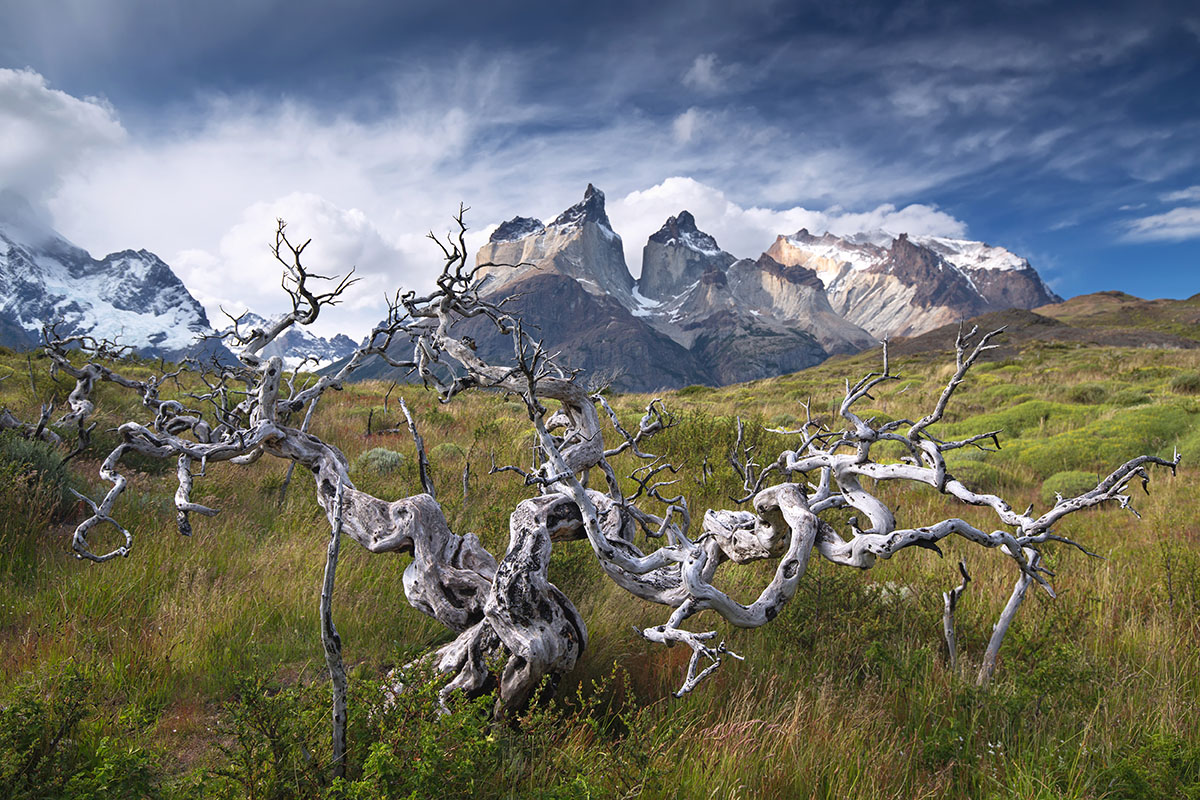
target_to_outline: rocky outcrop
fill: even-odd
[[[636,287],[641,295],[652,300],[665,300],[677,296],[709,270],[723,271],[735,261],[735,257],[719,248],[714,237],[697,229],[693,215],[685,210],[676,215],[668,218],[660,230],[650,236],[643,250],[642,271]]]
[[[787,319],[770,312],[770,297],[763,293],[761,305],[749,302],[744,289],[753,284],[738,267],[738,262],[725,271],[713,264],[680,295],[656,307],[645,317],[650,325],[690,351],[711,372],[711,382],[722,384],[757,379],[799,370],[823,362],[831,353],[814,334],[810,320]],[[793,272],[788,278],[803,280],[802,269],[788,270],[770,261],[780,273]],[[875,342],[863,332],[858,331],[867,347]],[[750,271],[757,271],[756,262],[746,261]],[[824,297],[818,280],[814,292]],[[841,325],[851,327],[848,323],[838,320]]]
[[[810,333],[829,354],[853,353],[874,345],[877,341],[870,333],[834,312],[821,281],[815,271],[803,266],[785,266],[764,253],[757,260],[743,259],[730,266],[727,274],[732,293],[740,305],[763,316]]]
[[[512,287],[533,272],[559,274],[574,278],[591,294],[613,296],[627,308],[633,305],[632,292],[634,281],[625,262],[621,239],[612,229],[605,208],[604,194],[589,184],[582,201],[567,209],[547,226],[534,219],[519,217],[500,225],[477,254],[476,265],[509,265],[484,267],[479,274],[485,278],[484,292],[493,296],[511,293]]]

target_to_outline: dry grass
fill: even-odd
[[[944,560],[927,551],[908,551],[863,575],[818,562],[789,608],[763,631],[734,631],[710,621],[747,660],[727,664],[707,684],[679,702],[666,697],[681,680],[687,653],[650,646],[631,634],[629,627],[663,621],[663,613],[620,593],[600,572],[583,543],[556,547],[551,574],[589,622],[590,648],[560,693],[570,697],[621,664],[642,712],[632,732],[658,777],[606,784],[605,755],[618,746],[580,720],[565,725],[560,754],[501,791],[518,797],[570,770],[633,797],[1137,797],[1132,777],[1164,768],[1158,742],[1182,742],[1200,766],[1200,517],[1194,498],[1199,473],[1186,462],[1178,475],[1154,474],[1150,494],[1136,499],[1142,521],[1115,510],[1076,514],[1060,530],[1106,557],[1096,561],[1064,547],[1048,552],[1060,598],[1031,595],[1008,639],[994,687],[977,691],[969,677],[1016,576],[1003,556],[950,541]],[[0,683],[39,681],[73,664],[87,668],[98,703],[96,730],[162,750],[168,775],[219,763],[217,722],[239,674],[267,674],[286,684],[320,679],[323,666],[315,611],[327,530],[304,476],[298,475],[282,508],[276,503],[285,465],[263,461],[248,468],[211,469],[192,499],[223,509],[184,540],[174,532],[170,471],[137,473],[117,512],[138,538],[131,558],[103,566],[77,562],[67,550],[69,524],[22,532],[0,552]],[[1082,432],[1128,418],[1122,406],[1072,401],[1069,388],[1084,383],[1146,392],[1145,414],[1176,414],[1173,440],[1150,441],[1160,453],[1200,451],[1200,402],[1170,392],[1173,378],[1200,368],[1196,353],[1032,347],[1012,363],[982,364],[954,406],[947,423],[965,430],[1034,398],[1052,404],[988,459],[1013,505],[1040,504],[1041,476],[1033,460],[1051,440],[1081,469],[1104,469]],[[762,453],[774,453],[788,441],[760,427],[793,424],[803,416],[797,401],[814,398],[813,412],[828,414],[845,378],[875,366],[863,355],[791,376],[665,398],[681,421],[655,448],[678,464],[696,518],[707,507],[728,507],[741,486],[726,461],[736,415],[748,419]],[[430,447],[450,441],[433,464],[440,498],[455,529],[476,531],[493,551],[504,551],[508,512],[528,491],[509,475],[487,475],[487,463],[527,463],[530,443],[522,409],[501,397],[465,396],[443,407],[428,393],[408,387],[403,392]],[[446,639],[447,633],[406,605],[400,578],[406,556],[375,556],[345,549],[335,610],[348,661],[369,677]],[[417,487],[411,440],[405,435],[364,436],[368,414],[375,429],[398,423],[397,406],[382,407],[385,384],[363,383],[325,397],[313,428],[354,459],[380,445],[406,456],[399,472],[353,474],[358,485],[383,497],[404,496]],[[906,379],[880,388],[871,411],[895,419],[931,407],[947,371],[942,360],[913,358],[895,366]],[[955,563],[965,557],[974,576],[957,620],[965,674],[950,674],[940,644],[941,591],[957,582]],[[886,485],[880,493],[898,506],[902,524],[954,516],[989,525],[988,513],[951,504],[932,492]],[[717,573],[737,595],[748,596],[769,579],[771,564]],[[0,402],[29,417],[38,400],[24,381],[0,382]],[[139,409],[107,387],[101,394],[102,428]],[[620,396],[614,404],[632,426],[649,397]],[[97,490],[95,453],[77,463],[76,481]],[[460,477],[465,459],[472,464],[470,499],[463,502]],[[908,586],[912,599],[895,600],[877,586]],[[24,359],[0,353],[0,368],[24,371]],[[697,480],[705,454],[716,473],[705,484]],[[1103,393],[1089,388],[1075,398],[1096,400]]]

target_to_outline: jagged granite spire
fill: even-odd
[[[634,306],[631,292],[634,282],[625,263],[621,239],[612,229],[605,210],[603,192],[588,184],[583,200],[560,213],[548,226],[528,217],[517,217],[501,225],[477,254],[477,264],[510,265],[485,267],[479,274],[485,278],[484,292],[505,294],[518,291],[515,286],[532,274],[558,273],[578,280],[586,292],[600,296],[611,295],[627,308]]]
[[[669,244],[674,241],[701,251],[720,251],[714,237],[698,229],[693,215],[688,210],[683,210],[678,215],[669,217],[660,229],[649,237],[649,241],[664,244]]]
[[[589,183],[585,191],[583,200],[562,212],[550,225],[563,227],[582,224],[586,222],[592,222],[612,230],[605,208],[605,195]]]
[[[721,250],[712,236],[698,229],[694,216],[684,209],[678,215],[669,217],[660,229],[650,236],[643,252],[643,267],[637,289],[643,297],[658,301],[664,301],[679,294],[711,270],[723,271],[736,260],[732,255]]]

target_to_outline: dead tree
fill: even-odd
[[[345,676],[331,610],[338,545],[343,534],[373,553],[406,552],[413,556],[402,577],[409,604],[451,629],[457,637],[428,656],[447,680],[442,694],[498,692],[498,711],[523,706],[545,679],[552,685],[575,665],[587,643],[587,626],[574,605],[547,577],[552,546],[585,540],[603,571],[624,591],[668,609],[663,622],[639,631],[649,642],[690,647],[691,657],[678,696],[690,691],[732,654],[713,630],[688,625],[705,610],[738,627],[755,628],[772,621],[794,595],[813,554],[839,565],[867,569],[909,547],[937,548],[951,534],[1005,554],[1014,565],[1017,588],[996,627],[984,669],[990,675],[1001,640],[1028,586],[1035,583],[1054,595],[1039,553],[1049,543],[1075,544],[1053,532],[1067,514],[1113,500],[1129,508],[1126,488],[1134,478],[1146,481],[1148,464],[1176,467],[1179,461],[1141,455],[1120,466],[1088,492],[1059,501],[1039,515],[1016,512],[1003,498],[971,489],[947,471],[946,452],[997,443],[997,431],[946,442],[932,433],[958,386],[997,333],[959,333],[955,371],[929,414],[918,420],[864,421],[854,409],[877,386],[893,379],[885,350],[883,368],[846,387],[836,429],[808,417],[792,435],[796,446],[757,464],[740,441],[731,459],[744,481],[749,510],[707,510],[697,527],[682,494],[670,495],[675,467],[648,452],[651,439],[674,421],[658,399],[649,404],[635,431],[624,427],[604,397],[590,392],[499,303],[480,294],[479,267],[468,267],[461,210],[456,235],[440,242],[445,262],[433,292],[395,294],[385,319],[339,371],[301,388],[286,380],[281,360],[261,356],[262,349],[292,326],[312,323],[351,283],[309,274],[280,221],[275,244],[293,311],[265,328],[242,329],[237,320],[225,337],[239,363],[198,372],[207,390],[188,394],[188,403],[157,398],[162,379],[133,381],[94,361],[71,367],[86,341],[52,340],[45,347],[56,367],[77,379],[64,421],[83,433],[94,408],[89,398],[96,381],[109,381],[139,393],[153,420],[121,424],[118,443],[103,462],[99,475],[112,486],[75,530],[73,544],[79,557],[99,562],[130,554],[135,537],[117,522],[116,504],[126,486],[120,461],[127,452],[177,460],[176,506],[180,533],[191,533],[190,516],[218,513],[190,500],[194,481],[220,461],[242,466],[269,455],[310,471],[332,531],[321,598],[323,642],[335,689],[335,732],[344,724]],[[537,468],[493,467],[520,475],[532,494],[510,513],[508,550],[497,560],[473,534],[452,531],[427,479],[413,496],[383,500],[355,488],[342,452],[307,429],[306,415],[325,391],[337,388],[372,356],[421,380],[446,403],[465,390],[503,392],[522,399],[538,444]],[[891,509],[863,481],[923,483],[956,500],[994,511],[996,528],[986,531],[958,518],[931,521],[922,527],[900,528]],[[774,574],[755,601],[743,605],[718,588],[720,567],[774,559]],[[512,362],[489,364],[452,328],[457,321],[482,316],[512,340]],[[124,536],[124,544],[108,552],[93,553],[88,537],[98,525],[112,525]],[[629,477],[618,476],[613,458],[627,452],[640,464]],[[839,508],[855,512],[845,530],[839,530],[824,518]],[[899,448],[902,458],[875,460],[873,450],[886,443]],[[423,464],[423,446],[414,424],[412,429]],[[317,280],[329,280],[329,291],[314,289]]]

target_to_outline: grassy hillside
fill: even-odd
[[[1200,341],[1200,293],[1184,300],[1164,299],[1146,300],[1120,292],[1109,291],[1078,296],[1063,302],[1037,309],[1037,313],[1074,325],[1095,328],[1152,330]]]
[[[1115,509],[1074,514],[1059,530],[1105,556],[1097,561],[1068,548],[1046,549],[1060,598],[1031,593],[1006,641],[995,683],[982,691],[970,679],[1015,576],[1008,558],[957,541],[946,542],[946,557],[911,549],[863,573],[814,560],[798,595],[769,627],[745,632],[709,621],[746,660],[728,663],[684,700],[669,696],[682,680],[688,653],[645,644],[630,628],[665,620],[662,610],[624,596],[601,574],[584,542],[556,546],[551,574],[588,620],[590,645],[553,706],[507,724],[488,725],[480,703],[439,720],[429,690],[418,687],[385,709],[377,683],[387,669],[447,640],[448,633],[406,605],[400,581],[406,555],[373,556],[346,543],[334,614],[352,671],[351,779],[341,796],[606,797],[1180,797],[1200,794],[1200,513],[1195,502],[1200,450],[1200,352],[1029,343],[977,367],[950,408],[943,434],[1003,429],[1000,453],[963,453],[950,467],[963,481],[1002,492],[1014,506],[1045,506],[1057,488],[1142,453],[1186,454],[1180,474],[1153,473],[1149,496],[1134,498],[1142,520]],[[94,448],[63,470],[52,452],[6,437],[0,440],[0,782],[15,796],[318,797],[328,718],[316,606],[328,529],[302,474],[279,505],[285,463],[211,468],[192,500],[223,509],[184,539],[174,531],[173,465],[138,459],[117,515],[138,537],[130,558],[102,565],[77,562],[68,546],[78,505],[62,492],[66,484],[97,496],[96,469],[118,421],[138,415],[138,403],[104,386]],[[762,428],[794,425],[810,398],[814,413],[829,415],[846,379],[877,367],[877,354],[862,354],[790,376],[722,388],[690,387],[664,396],[680,423],[654,444],[677,464],[696,519],[708,507],[729,508],[741,485],[726,459],[740,414],[764,457],[788,442]],[[486,395],[465,396],[441,407],[429,392],[403,388],[429,448],[440,499],[454,528],[474,531],[497,554],[507,541],[507,514],[528,492],[510,473],[486,475],[491,451],[497,463],[526,463],[531,440],[520,403]],[[395,397],[384,411],[385,384],[365,382],[325,396],[313,429],[347,453],[357,485],[386,498],[417,492],[415,460],[408,435],[364,433],[398,424]],[[892,360],[903,380],[879,388],[871,412],[881,418],[913,417],[929,409],[952,369],[944,357],[914,352]],[[52,384],[35,362],[36,394],[24,358],[0,349],[0,402],[28,420],[50,392],[61,402],[71,386]],[[903,525],[959,516],[984,526],[989,516],[923,490],[884,489]],[[960,556],[974,576],[957,617],[964,675],[949,671],[940,637],[941,592],[956,584]],[[769,579],[772,563],[730,571],[725,586],[744,599]],[[619,395],[613,403],[632,425],[649,397]],[[401,459],[365,455],[380,447],[401,453]],[[470,493],[462,497],[462,470],[470,461]],[[701,482],[704,459],[715,473]]]

